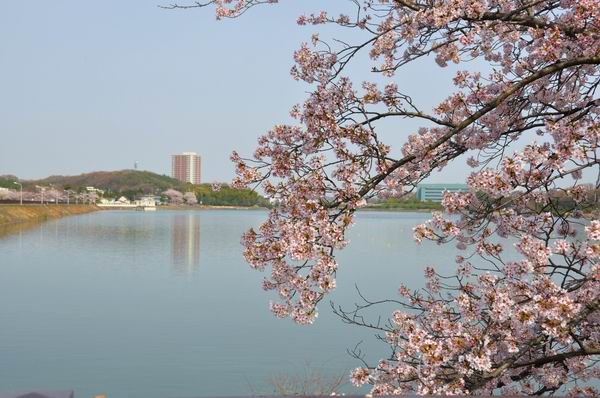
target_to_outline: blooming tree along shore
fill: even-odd
[[[473,170],[468,179],[469,192],[444,194],[444,212],[434,213],[428,223],[414,227],[415,241],[429,240],[456,246],[456,274],[440,275],[433,266],[425,269],[426,288],[419,290],[401,284],[388,325],[367,323],[357,310],[337,312],[347,322],[378,328],[391,348],[389,357],[354,370],[352,380],[355,385],[372,384],[372,394],[550,394],[554,393],[597,394],[591,383],[600,376],[600,222],[591,216],[592,205],[583,182],[600,181],[598,153],[600,136],[598,86],[600,79],[600,3],[596,0],[351,0],[348,14],[334,15],[318,10],[298,18],[299,25],[337,25],[340,37],[327,42],[315,34],[294,53],[293,78],[308,83],[312,87],[305,101],[290,111],[297,124],[278,125],[261,137],[251,159],[232,154],[237,172],[234,184],[239,187],[259,187],[279,203],[259,229],[248,231],[243,238],[246,259],[252,267],[268,273],[262,287],[278,295],[271,308],[275,315],[308,325],[317,318],[317,306],[336,285],[335,274],[343,271],[334,254],[346,246],[345,233],[353,222],[355,211],[373,197],[400,197],[456,159],[464,158]],[[430,110],[419,106],[397,82],[406,65],[415,62],[435,62],[442,68],[455,63],[459,70],[453,78],[454,92]],[[173,7],[215,6],[217,18],[237,17],[256,5],[275,0],[217,0]],[[379,131],[390,125],[402,126],[408,119],[422,121],[422,127],[410,134],[399,152],[384,143]],[[370,57],[371,81],[353,79],[361,55]],[[520,257],[516,260],[507,258],[506,245],[515,245]],[[557,205],[557,192],[570,199],[569,205]]]

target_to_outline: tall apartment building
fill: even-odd
[[[172,155],[172,177],[183,182],[188,182],[194,184],[201,184],[201,158],[195,152],[185,152],[180,155]]]

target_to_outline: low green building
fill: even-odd
[[[416,196],[417,200],[424,201],[441,202],[442,200],[444,191],[455,192],[464,192],[468,190],[467,184],[418,184],[417,189]]]

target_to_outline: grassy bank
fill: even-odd
[[[20,223],[27,223],[44,221],[50,219],[73,215],[89,213],[100,209],[94,205],[22,205],[0,205],[0,225],[4,225]]]

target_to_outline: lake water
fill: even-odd
[[[78,398],[104,394],[111,398],[137,398],[264,394],[273,392],[267,381],[272,376],[302,373],[308,368],[329,375],[337,375],[361,365],[345,352],[363,340],[363,349],[372,363],[387,353],[385,345],[375,341],[372,331],[344,324],[332,314],[327,302],[320,305],[320,317],[313,326],[298,326],[287,320],[275,319],[268,310],[268,301],[274,297],[259,288],[263,275],[249,268],[241,254],[240,236],[247,228],[258,225],[267,215],[262,211],[160,211],[155,213],[108,211],[50,221],[0,237],[0,392],[35,388],[54,389],[74,389]],[[339,255],[338,289],[330,296],[335,303],[350,307],[358,298],[355,283],[369,299],[393,298],[401,281],[413,286],[422,285],[423,267],[435,264],[454,268],[454,250],[429,243],[418,246],[412,241],[412,227],[428,218],[428,213],[362,212],[349,234],[350,246]]]

